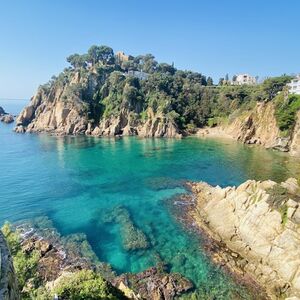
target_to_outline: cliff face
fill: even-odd
[[[300,110],[297,114],[297,121],[295,127],[293,131],[293,133],[290,146],[290,151],[292,155],[300,157]]]
[[[17,281],[13,265],[12,258],[9,251],[5,240],[3,235],[1,231],[0,232],[0,299],[7,300],[19,300],[20,298],[17,283]]]
[[[286,137],[283,137],[277,125],[275,114],[274,104],[271,100],[270,102],[258,102],[255,107],[251,110],[244,112],[237,116],[232,115],[233,119],[227,124],[218,126],[211,128],[207,127],[199,130],[197,133],[198,136],[220,136],[229,137],[246,144],[256,144],[261,145],[266,148],[270,148],[285,152],[290,152],[291,155],[296,156],[300,156],[300,113],[299,111],[296,117],[296,123],[290,135]]]
[[[225,188],[213,187],[205,183],[193,184],[193,190],[197,197],[195,207],[191,213],[192,217],[200,227],[206,231],[211,237],[225,245],[224,251],[231,253],[236,265],[240,267],[242,271],[252,274],[257,280],[263,284],[273,297],[281,295],[300,296],[300,220],[299,187],[295,179],[289,179],[279,185],[272,181],[257,182],[253,180],[249,180],[238,187],[229,187]],[[232,261],[228,261],[232,266]]]
[[[140,110],[138,103],[128,104],[125,99],[117,112],[107,117],[99,115],[91,104],[91,99],[99,93],[103,84],[103,78],[100,77],[91,70],[88,74],[80,75],[80,72],[74,72],[68,82],[64,84],[53,84],[49,89],[39,88],[36,94],[31,100],[30,104],[21,112],[16,121],[16,132],[46,132],[61,135],[77,135],[82,134],[98,136],[137,135],[145,137],[181,137],[179,130],[175,123],[165,115],[161,113],[154,113],[150,106],[147,110],[147,120],[142,120],[136,117],[137,114]],[[76,92],[77,86],[84,87],[84,91]]]
[[[275,111],[272,103],[258,102],[254,109],[250,111],[243,114],[235,119],[225,130],[225,131],[237,140],[247,144],[260,144],[267,148],[277,148],[284,151],[288,150],[287,146],[280,137],[280,132],[277,126],[276,121],[274,114]]]

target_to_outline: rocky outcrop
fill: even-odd
[[[198,130],[197,135],[200,136],[229,137],[246,144],[256,144],[264,146],[265,148],[269,148],[285,152],[290,152],[291,155],[296,156],[300,156],[300,112],[298,112],[296,125],[289,136],[283,137],[277,125],[275,115],[274,103],[272,101],[268,102],[258,102],[254,108],[248,111],[242,113],[236,116],[237,112],[233,113],[228,124],[225,124],[211,128],[207,127]]]
[[[91,69],[89,73],[84,76],[78,72],[74,72],[68,83],[62,84],[53,84],[48,87],[40,87],[35,95],[31,100],[28,106],[23,109],[16,121],[16,126],[15,131],[19,133],[30,132],[46,132],[58,135],[78,135],[83,134],[95,136],[119,136],[138,135],[144,137],[181,137],[179,130],[174,121],[161,113],[154,113],[150,107],[147,111],[147,120],[142,120],[137,116],[140,111],[139,103],[124,106],[118,113],[112,114],[108,117],[101,117],[95,112],[88,99],[93,97],[99,92],[102,82]],[[84,94],[76,89],[85,85]]]
[[[13,265],[12,258],[3,235],[1,231],[0,232],[0,299],[7,300],[18,300],[20,299],[16,276]]]
[[[64,98],[67,91],[67,87],[53,87],[47,94],[43,88],[40,88],[35,96],[31,100],[29,106],[25,107],[16,120],[16,132],[51,132],[59,135],[72,134],[84,134],[88,126],[87,110],[85,104],[74,96],[68,99]]]
[[[0,121],[8,124],[14,122],[14,118],[13,115],[9,114],[5,114],[5,115],[0,116]]]
[[[0,121],[8,124],[14,122],[14,116],[5,112],[5,111],[1,106],[0,108]]]
[[[123,288],[124,286],[135,291],[136,296],[131,299],[141,299],[164,300],[169,300],[174,299],[184,293],[192,289],[194,285],[188,280],[179,274],[175,273],[168,274],[161,270],[157,268],[153,267],[143,272],[136,274],[127,273],[117,277],[113,281],[114,285],[120,289],[125,291],[127,290]]]
[[[86,133],[96,136],[114,136],[119,135],[128,136],[137,135],[143,137],[161,137],[180,138],[181,135],[177,126],[175,122],[165,116],[161,113],[154,114],[153,110],[150,108],[148,108],[147,115],[147,119],[144,123],[140,120],[137,120],[131,112],[127,110],[123,109],[117,117],[110,117],[110,118],[101,120],[99,126],[96,126],[94,130]]]
[[[262,145],[267,148],[275,148],[277,147],[282,150],[285,150],[285,145],[283,145],[280,136],[280,132],[277,126],[276,120],[274,114],[274,108],[272,102],[259,102],[253,110],[246,112],[240,116],[233,120],[233,122],[224,130],[229,134],[237,140],[247,144],[258,144]]]
[[[300,296],[300,216],[299,187],[296,179],[290,179],[280,184],[270,181],[259,182],[250,179],[238,187],[229,187],[225,188],[213,187],[205,183],[192,184],[192,189],[196,196],[196,202],[189,213],[196,224],[222,246],[219,254],[230,266],[235,267],[253,276],[265,287],[272,298],[287,296]]]

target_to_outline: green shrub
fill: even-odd
[[[288,219],[287,213],[288,211],[288,206],[286,204],[282,205],[279,209],[279,213],[280,211],[283,226],[285,225]]]
[[[63,278],[54,289],[54,292],[63,300],[79,300],[90,299],[90,300],[97,299],[102,300],[117,299],[125,299],[125,297],[115,288],[109,283],[105,280],[99,275],[89,270],[83,270]]]
[[[300,96],[298,95],[289,95],[287,99],[284,99],[283,95],[282,94],[278,96],[277,96],[275,100],[275,115],[278,127],[284,134],[285,135],[289,135],[293,129],[295,125],[296,121],[296,115],[298,111],[300,108]]]

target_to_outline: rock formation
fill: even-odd
[[[14,117],[10,114],[5,114],[7,115],[0,116],[0,121],[8,124],[14,122]]]
[[[13,115],[6,113],[4,109],[1,106],[0,109],[0,121],[9,124],[7,123],[11,123],[15,120],[14,119]]]
[[[19,300],[20,298],[18,289],[16,276],[13,265],[12,258],[3,235],[1,231],[0,232],[0,299],[7,300]]]
[[[218,243],[222,246],[218,254],[231,266],[252,275],[265,287],[272,298],[287,296],[300,296],[300,190],[296,180],[291,178],[279,184],[269,180],[261,182],[249,180],[237,187],[229,187],[225,188],[213,187],[205,183],[192,184],[192,189],[196,196],[195,204],[189,213],[195,223]]]
[[[266,148],[270,148],[285,152],[289,152],[295,156],[300,156],[300,112],[298,112],[296,124],[291,134],[287,137],[283,137],[276,123],[274,104],[271,100],[270,102],[258,102],[254,108],[248,111],[242,113],[236,117],[232,116],[228,124],[221,125],[213,128],[208,128],[200,129],[197,134],[199,136],[209,135],[230,137],[245,144],[256,144],[264,146]]]
[[[143,121],[136,116],[140,109],[138,103],[126,104],[117,114],[113,114],[108,117],[102,116],[100,118],[96,112],[92,112],[93,108],[90,104],[89,100],[83,100],[84,96],[88,99],[99,92],[102,84],[101,80],[95,74],[96,71],[91,70],[84,76],[80,75],[80,71],[71,73],[68,83],[63,84],[59,83],[54,84],[49,87],[40,87],[28,106],[23,109],[16,121],[16,126],[15,131],[20,133],[27,132],[46,132],[58,135],[78,135],[83,134],[97,136],[138,135],[144,137],[181,137],[179,130],[174,121],[170,119],[162,113],[155,113],[149,108],[147,112],[147,120]],[[86,86],[84,94],[75,92],[77,86]]]
[[[162,271],[157,268],[153,267],[143,272],[136,274],[131,274],[129,273],[119,276],[113,280],[115,286],[122,290],[122,286],[129,287],[130,290],[134,290],[139,297],[136,297],[136,299],[169,300],[174,299],[175,297],[180,295],[192,289],[193,287],[192,283],[179,274],[175,273],[168,274]]]

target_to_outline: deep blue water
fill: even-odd
[[[220,299],[232,299],[232,291],[238,291],[247,298],[247,292],[216,266],[212,264],[201,249],[201,241],[184,231],[171,214],[164,200],[185,191],[179,182],[187,180],[203,180],[215,185],[236,185],[248,179],[271,179],[279,181],[295,175],[299,167],[299,163],[285,154],[265,150],[261,148],[245,146],[229,140],[220,140],[189,138],[180,140],[166,139],[140,139],[135,137],[118,139],[83,137],[53,137],[45,135],[15,134],[12,130],[14,125],[0,124],[0,224],[6,220],[13,221],[47,215],[63,235],[80,232],[86,233],[89,241],[100,260],[109,262],[117,272],[138,272],[155,264],[160,260],[168,264],[171,271],[178,271],[194,281],[198,288],[209,290],[211,294],[217,294]],[[133,223],[145,233],[151,244],[148,250],[126,251],[122,244],[120,224],[104,222],[105,216],[117,205],[123,205],[130,213]],[[0,101],[1,105],[9,112],[17,113],[25,102],[9,101]]]

